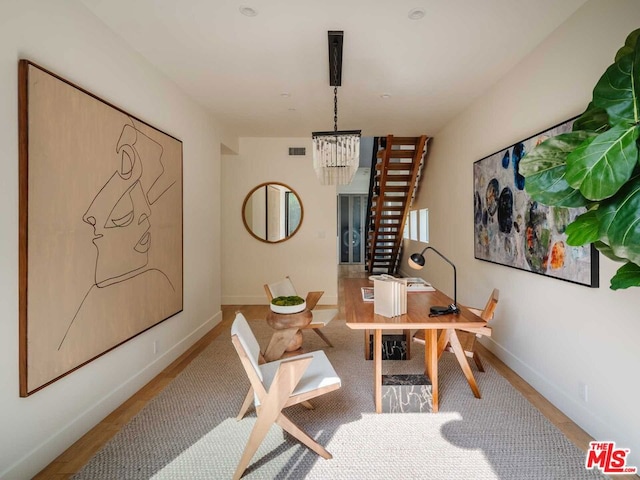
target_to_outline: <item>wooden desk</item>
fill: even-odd
[[[382,331],[388,329],[425,329],[425,370],[432,383],[433,411],[438,412],[438,372],[437,368],[438,352],[437,330],[445,330],[448,335],[448,339],[475,396],[480,399],[480,393],[455,331],[456,328],[470,328],[486,326],[486,322],[465,307],[459,306],[460,314],[429,317],[429,307],[438,305],[445,306],[454,302],[449,297],[437,290],[433,292],[408,293],[407,306],[407,314],[395,317],[385,317],[374,313],[373,302],[363,302],[360,287],[371,285],[368,279],[344,279],[346,322],[351,329],[374,330],[374,392],[376,412],[381,414],[382,368],[381,350],[382,346]],[[442,339],[447,339],[443,334]]]

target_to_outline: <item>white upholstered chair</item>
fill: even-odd
[[[304,403],[313,398],[340,388],[341,381],[323,351],[316,351],[262,364],[259,345],[244,316],[238,312],[231,328],[232,342],[239,356],[255,394],[254,398],[257,414],[257,418],[233,478],[239,480],[273,423],[277,424],[309,448],[325,459],[333,458],[329,452],[303,431],[281,412],[284,408],[300,403]]]
[[[323,291],[313,291],[307,293],[306,299],[306,306],[312,313],[313,318],[310,324],[301,328],[310,329],[320,336],[327,345],[331,347],[333,346],[329,340],[320,329],[324,327],[328,324],[338,315],[338,309],[314,309],[317,303],[323,294]],[[297,296],[298,294],[289,276],[277,282],[263,285],[270,303],[273,298],[280,296]]]

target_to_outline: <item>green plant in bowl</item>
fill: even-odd
[[[279,306],[290,306],[301,305],[306,301],[304,299],[298,296],[280,296],[272,299],[271,304]]]

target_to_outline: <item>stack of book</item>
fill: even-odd
[[[387,317],[393,317],[406,314],[407,308],[407,284],[406,279],[390,277],[380,279],[374,279],[374,313]]]

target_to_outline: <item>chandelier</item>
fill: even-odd
[[[330,85],[334,87],[334,131],[312,132],[313,146],[313,163],[315,172],[322,185],[345,185],[350,184],[359,165],[361,130],[338,131],[337,124],[338,107],[337,102],[337,87],[341,86],[343,31],[328,31],[328,37],[329,55]]]

